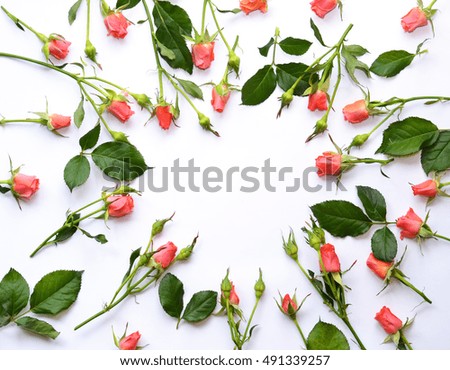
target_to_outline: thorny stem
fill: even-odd
[[[445,236],[443,236],[439,234],[435,233],[434,235],[433,233],[433,236],[447,241],[450,241],[450,238]]]
[[[90,0],[86,0],[87,6],[87,14],[86,31],[86,44],[90,39],[90,23],[91,11]]]
[[[225,298],[226,304],[226,309],[229,327],[230,329],[230,333],[232,337],[233,342],[235,343],[235,348],[236,350],[236,346],[239,350],[243,349],[237,344],[240,342],[237,334],[237,330],[235,324],[232,312],[231,311],[229,299]]]
[[[166,70],[162,70],[164,74],[171,83],[176,90],[180,93],[191,106],[197,114],[201,114],[201,113],[197,108],[193,102],[184,90],[180,88],[180,87],[178,84],[170,75]]]
[[[293,320],[297,329],[298,330],[303,341],[305,345],[306,350],[308,346],[306,338],[303,333],[302,329],[301,329],[299,324],[297,318],[293,318],[295,319]]]
[[[428,6],[429,7],[424,8],[426,9],[431,10],[432,6],[436,3],[437,0],[433,0]]]
[[[394,277],[400,281],[403,284],[411,289],[418,294],[427,302],[431,304],[432,302],[423,292],[419,290],[412,284],[400,273],[398,273],[395,269],[394,272],[393,277]]]
[[[33,119],[28,118],[24,119],[1,119],[0,121],[0,125],[2,125],[8,123],[38,123],[42,125],[46,125],[44,124],[42,119]]]
[[[412,346],[411,345],[404,335],[402,330],[400,330],[400,337],[402,341],[408,349],[409,350],[413,350]]]
[[[202,12],[201,29],[201,36],[203,36],[205,32],[205,27],[206,9],[209,2],[209,0],[204,0],[203,3]]]
[[[16,17],[8,11],[2,6],[1,5],[1,9],[7,14],[10,19],[14,21],[14,22],[23,26],[29,30],[34,34],[44,43],[46,43],[48,40],[46,36],[41,33],[40,33],[35,30],[30,26],[21,20]]]
[[[205,2],[208,2],[209,6],[210,7],[212,16],[216,26],[218,32],[222,40],[227,48],[228,52],[231,53],[233,49],[231,48],[226,39],[218,22],[213,6],[210,0],[205,0]]]
[[[246,328],[242,337],[242,344],[246,342],[247,340],[247,335],[250,329],[250,326],[252,321],[261,297],[260,297],[256,299],[255,303],[248,321]]]

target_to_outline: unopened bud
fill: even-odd
[[[127,135],[122,132],[112,131],[110,131],[111,136],[112,136],[115,141],[124,142],[128,142]]]
[[[146,108],[147,109],[151,107],[152,105],[150,98],[145,94],[131,94],[131,95],[142,108]]]
[[[225,277],[222,281],[221,286],[221,290],[222,294],[225,299],[229,299],[232,288],[232,284],[229,279],[228,277],[229,273],[229,270],[227,270],[227,273]]]
[[[350,145],[350,147],[359,147],[363,145],[369,138],[370,135],[368,134],[361,134],[354,137]]]
[[[228,65],[236,74],[237,75],[239,74],[240,64],[240,59],[236,54],[234,51],[231,51],[229,55],[228,64]]]
[[[89,39],[88,41],[87,39],[84,52],[89,59],[95,62],[96,62],[96,57],[97,53],[96,49]]]
[[[198,235],[193,239],[192,244],[182,249],[179,253],[176,258],[176,261],[180,261],[187,260],[191,255],[196,244],[198,237]]]
[[[217,131],[213,130],[210,120],[210,118],[201,113],[202,112],[198,113],[199,123],[200,125],[204,130],[212,132],[214,135],[219,136],[220,136]]]
[[[260,268],[259,271],[259,278],[256,282],[254,287],[255,293],[255,295],[257,299],[261,298],[265,290],[265,284],[262,278],[262,272]]]
[[[153,223],[152,227],[151,238],[159,234],[163,231],[164,227],[165,224],[169,221],[171,221],[175,213],[173,213],[170,217],[162,220],[157,220]]]
[[[293,259],[294,260],[298,260],[298,247],[296,243],[294,234],[291,229],[289,235],[287,243],[284,238],[283,236],[283,247],[287,255]]]

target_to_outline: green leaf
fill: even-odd
[[[57,234],[51,243],[54,244],[52,243],[56,244],[64,241],[68,239],[75,234],[75,232],[79,229],[75,226],[67,226],[63,228],[62,228],[60,232],[57,233]]]
[[[95,164],[109,177],[122,181],[130,181],[144,174],[149,167],[147,166],[143,157],[136,147],[126,142],[113,141],[104,143],[97,147],[92,153],[92,158]]]
[[[60,333],[54,329],[51,325],[44,321],[28,316],[24,316],[15,321],[18,326],[32,333],[51,338],[52,339],[56,339]]]
[[[0,193],[5,194],[9,192],[10,191],[12,190],[8,187],[0,186]]]
[[[15,270],[11,268],[7,274],[3,278],[0,283],[0,304],[3,308],[5,313],[12,317],[20,313],[27,305],[30,293],[28,284],[21,274]]]
[[[156,40],[159,51],[162,56],[170,60],[175,60],[176,56],[174,52],[168,48],[163,44]]]
[[[33,313],[55,315],[68,308],[75,302],[81,287],[81,279],[83,271],[56,270],[46,275],[35,285],[30,301],[30,308]]]
[[[73,4],[68,13],[68,20],[70,25],[72,25],[75,20],[80,6],[83,0],[78,0]]]
[[[365,186],[357,186],[357,192],[359,199],[360,199],[369,218],[375,221],[386,221],[386,202],[384,197],[378,190]]]
[[[356,57],[360,57],[370,52],[369,51],[360,45],[353,44],[351,45],[344,45],[343,47],[347,52]]]
[[[309,334],[307,341],[307,346],[308,350],[350,350],[349,344],[346,338],[342,332],[335,326],[329,323],[319,321],[314,327]]]
[[[79,128],[81,125],[83,121],[85,116],[84,105],[84,97],[82,96],[79,104],[77,108],[74,113],[74,121],[75,125]]]
[[[217,303],[217,292],[213,291],[201,291],[194,294],[191,299],[187,305],[182,317],[185,320],[189,322],[198,322],[204,320],[211,315],[215,308]]]
[[[107,243],[108,241],[105,236],[106,235],[100,234],[96,235],[92,235],[84,229],[78,228],[85,236],[91,239],[93,239],[97,241],[98,243],[103,244]]]
[[[0,306],[0,328],[7,325],[11,322],[11,318],[9,314],[6,311],[2,305],[1,303]]]
[[[134,7],[140,3],[142,1],[140,0],[118,0],[116,4],[116,10],[117,8],[126,9],[130,9]]]
[[[69,188],[71,192],[74,188],[82,185],[86,182],[89,177],[90,173],[90,165],[88,159],[82,155],[77,155],[70,160],[66,165],[64,171],[64,180],[66,184]]]
[[[83,152],[84,151],[93,148],[97,143],[98,142],[101,129],[99,122],[96,126],[80,138],[79,143],[80,146]]]
[[[426,174],[428,174],[433,171],[437,172],[446,170],[450,168],[450,130],[441,130],[439,133],[438,139],[431,145],[424,147],[422,151],[421,160],[422,166]]]
[[[126,281],[125,280],[130,274],[134,264],[135,260],[140,257],[141,249],[142,248],[138,248],[131,253],[129,261],[129,268],[125,274],[122,281]]]
[[[312,43],[306,40],[290,37],[289,37],[279,42],[279,44],[280,48],[286,53],[290,55],[300,56],[301,55],[305,54],[309,49],[312,44]]]
[[[185,10],[178,6],[166,1],[159,1],[154,4],[153,13],[154,20],[157,28],[155,35],[159,45],[164,45],[164,48],[158,48],[163,59],[173,68],[180,68],[192,74],[193,66],[192,55],[186,44],[184,36],[190,36],[192,32],[192,24],[190,19]],[[169,49],[172,53],[168,53]]]
[[[389,228],[386,226],[381,229],[377,230],[373,235],[371,239],[371,245],[372,251],[375,257],[380,260],[387,262],[392,262],[395,258],[397,254],[397,241],[395,236]]]
[[[262,47],[259,47],[259,52],[262,56],[267,57],[269,51],[271,47],[272,46],[274,45],[274,41],[275,41],[273,37],[272,37],[267,44]]]
[[[159,1],[155,2],[155,6],[153,11],[153,15],[155,22],[155,26],[158,28],[166,23],[172,23],[177,25],[183,34],[184,33],[186,36],[190,36],[192,32],[192,23],[187,12],[182,8],[167,1]]]
[[[423,148],[432,144],[435,143],[439,136],[438,127],[431,122],[425,119],[417,117],[408,117],[406,119],[392,123],[383,133],[383,140],[381,145],[377,152],[393,156],[405,156],[415,154]]]
[[[371,221],[359,207],[347,201],[337,200],[330,200],[312,206],[311,209],[320,226],[326,230],[331,234],[338,237],[353,236],[361,235],[367,232],[372,225]]]
[[[352,79],[355,83],[359,84],[359,82],[355,75],[355,71],[358,69],[365,73],[367,77],[370,77],[370,69],[368,65],[358,60],[357,57],[361,56],[368,52],[367,50],[362,47],[358,45],[351,45],[347,46],[343,46],[342,51],[342,56],[345,61],[345,67],[348,73]]]
[[[322,46],[327,47],[327,46],[324,42],[319,29],[315,24],[312,18],[310,18],[310,26],[312,29],[314,33],[314,35],[318,41],[319,41]]]
[[[267,65],[262,68],[255,73],[250,79],[246,81],[242,88],[242,104],[247,105],[257,105],[267,100],[274,91],[276,87],[276,76],[274,71],[271,65]]]
[[[160,302],[165,312],[170,316],[176,318],[180,318],[184,306],[183,301],[184,290],[182,282],[174,275],[168,272],[161,281],[159,287],[159,294]]]
[[[203,100],[203,93],[199,86],[194,83],[194,82],[177,78],[176,79],[181,86],[182,86],[186,93],[193,97],[198,99]]]
[[[416,55],[403,50],[394,50],[383,53],[377,57],[371,66],[370,71],[381,77],[393,77],[399,73],[408,66],[409,66],[414,59]]]
[[[306,89],[310,86],[309,81],[311,77],[311,73],[305,73],[308,66],[302,63],[290,63],[286,64],[276,64],[276,72],[277,82],[281,89],[285,91],[291,88],[296,81],[300,76],[303,76],[294,91],[294,95],[298,96],[302,96]]]

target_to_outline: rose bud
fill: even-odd
[[[28,200],[38,191],[39,187],[39,179],[34,176],[30,176],[19,173],[13,176],[12,185],[12,190],[15,196],[21,199]]]
[[[338,2],[338,0],[314,0],[309,4],[311,5],[311,9],[318,17],[323,18],[324,18],[326,14],[333,10],[337,6]]]
[[[385,306],[383,306],[381,310],[376,314],[375,318],[380,324],[386,332],[387,333],[391,335],[396,333],[401,329],[403,325],[402,321],[391,312],[390,309]]]
[[[419,235],[421,228],[423,224],[423,220],[416,214],[412,208],[409,209],[406,215],[398,218],[396,222],[396,226],[402,230],[400,235],[400,239],[409,238],[414,239]]]
[[[261,298],[266,288],[265,284],[262,277],[262,271],[263,270],[259,269],[259,277],[254,286],[255,295],[257,299]]]
[[[108,36],[113,36],[114,38],[121,39],[125,38],[128,32],[127,29],[131,23],[125,18],[121,12],[114,12],[107,15],[104,19],[104,23],[108,32]]]
[[[137,331],[127,336],[120,340],[119,345],[119,349],[122,350],[136,350],[137,345],[140,338],[141,338],[141,334]]]
[[[48,42],[48,50],[51,55],[56,59],[61,60],[66,58],[69,52],[69,47],[72,43],[68,41],[61,37],[50,36],[50,38]]]
[[[402,17],[401,22],[402,28],[407,32],[413,32],[416,28],[425,26],[428,24],[428,20],[427,16],[423,10],[419,7],[414,7],[416,8],[411,9],[406,15]]]
[[[294,315],[294,317],[298,309],[298,306],[296,302],[295,297],[292,300],[289,294],[286,294],[283,299],[281,307],[283,312],[287,315],[291,316]]]
[[[417,195],[421,195],[426,197],[433,198],[437,195],[439,189],[438,184],[435,180],[430,179],[416,185],[412,185],[413,194],[416,196]]]
[[[258,10],[260,10],[262,13],[266,13],[268,9],[267,0],[240,0],[240,9],[247,15],[252,12]]]
[[[170,126],[174,119],[174,116],[172,112],[174,108],[170,105],[166,105],[162,104],[157,106],[156,105],[155,111],[154,111],[159,123],[160,127],[165,130],[168,130]]]
[[[214,40],[210,42],[205,42],[192,45],[192,56],[194,64],[197,68],[204,70],[210,67],[211,64],[214,59],[214,44],[215,46]]]
[[[229,99],[231,91],[229,90],[229,86],[225,83],[217,85],[212,89],[212,98],[211,103],[212,105],[214,110],[220,113],[222,113],[225,107],[225,106]]]
[[[122,217],[132,212],[134,205],[134,201],[131,195],[127,194],[122,194],[118,195],[112,195],[107,198],[108,205],[108,209],[107,211],[109,216],[114,217]]]
[[[336,253],[335,252],[335,247],[331,244],[324,244],[320,249],[321,262],[320,265],[322,272],[324,268],[325,272],[340,272],[340,262],[338,257]]]
[[[308,108],[309,110],[313,111],[317,110],[324,111],[328,109],[328,96],[326,92],[319,90],[318,90],[314,93],[309,95]]]
[[[324,152],[321,156],[317,157],[316,160],[317,173],[319,177],[327,175],[339,175],[341,171],[342,159],[342,155],[332,152]]]
[[[288,241],[286,242],[284,238],[285,237],[282,237],[283,243],[283,247],[287,255],[293,259],[294,260],[298,260],[298,247],[296,243],[295,236],[292,230],[291,230],[289,234]]]
[[[125,123],[134,113],[126,101],[121,99],[116,99],[115,97],[110,103],[107,109],[112,114],[117,118],[123,123]]]
[[[394,264],[394,262],[387,262],[379,260],[372,254],[374,253],[370,253],[366,263],[369,268],[370,269],[379,277],[384,280],[388,274],[389,270],[391,269]]]
[[[362,122],[368,118],[369,118],[369,111],[367,108],[365,100],[361,99],[351,104],[347,105],[343,108],[344,119],[349,122],[352,123],[358,123]]]
[[[162,246],[157,249],[156,253],[152,256],[152,260],[156,263],[160,265],[163,269],[166,269],[172,262],[175,258],[176,252],[177,252],[177,248],[173,243],[169,241],[169,242]]]
[[[235,306],[239,305],[240,300],[237,294],[236,293],[234,284],[231,281],[231,289],[229,298],[230,304],[235,305]]]
[[[50,129],[56,130],[70,126],[71,122],[71,117],[69,116],[65,116],[57,114],[53,114],[49,116],[48,126],[52,128]]]

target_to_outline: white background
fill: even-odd
[[[22,273],[32,287],[44,274],[57,269],[84,270],[83,285],[77,302],[68,311],[48,320],[62,333],[54,342],[23,332],[12,325],[0,329],[0,349],[113,349],[111,326],[119,334],[129,322],[129,332],[139,330],[147,349],[229,349],[233,348],[225,317],[213,317],[197,326],[183,323],[175,330],[176,321],[162,311],[155,287],[135,298],[131,297],[111,312],[76,332],[72,330],[75,325],[99,310],[111,298],[127,267],[130,251],[146,245],[153,221],[176,212],[174,220],[156,242],[156,247],[170,240],[180,248],[186,246],[199,231],[200,237],[193,256],[187,263],[177,264],[172,270],[185,284],[185,302],[196,291],[207,289],[218,290],[227,267],[241,299],[241,306],[248,317],[254,301],[253,286],[261,266],[267,288],[254,319],[259,325],[246,349],[299,349],[302,343],[292,322],[279,312],[274,301],[278,294],[297,291],[298,299],[312,293],[298,316],[304,332],[308,333],[319,319],[334,323],[345,332],[353,349],[357,349],[345,327],[326,308],[295,265],[282,250],[281,235],[294,228],[300,248],[300,259],[305,267],[317,270],[316,253],[304,243],[300,229],[309,217],[308,206],[327,199],[345,199],[358,203],[355,185],[369,185],[385,193],[388,205],[388,219],[394,220],[405,213],[411,205],[421,217],[426,213],[426,200],[413,197],[409,184],[426,180],[418,156],[397,160],[384,169],[390,178],[383,177],[376,165],[357,167],[342,177],[348,192],[324,191],[310,194],[304,190],[289,194],[281,182],[273,194],[263,189],[251,194],[238,192],[240,182],[236,181],[233,192],[177,192],[155,193],[145,190],[140,198],[135,198],[135,210],[129,217],[108,221],[109,230],[101,221],[93,220],[82,224],[90,233],[106,233],[109,243],[102,246],[80,235],[56,247],[49,247],[32,259],[27,256],[49,234],[62,224],[66,210],[78,208],[98,197],[103,186],[110,185],[93,165],[91,177],[84,186],[70,193],[63,181],[62,172],[67,161],[79,152],[78,139],[96,123],[95,113],[86,104],[86,118],[80,130],[72,127],[64,132],[68,139],[57,138],[42,127],[20,124],[0,129],[0,178],[8,178],[8,154],[16,166],[24,164],[23,173],[38,175],[42,186],[35,197],[19,209],[10,194],[0,197],[0,276],[12,267]],[[278,62],[302,61],[310,62],[325,51],[314,39],[308,23],[312,16],[328,44],[334,44],[350,22],[355,24],[347,43],[365,46],[371,53],[361,58],[369,64],[384,50],[403,49],[411,52],[427,37],[429,53],[419,57],[401,75],[388,80],[377,77],[368,80],[361,76],[373,99],[385,100],[393,96],[449,95],[449,5],[438,1],[434,39],[430,27],[421,28],[412,34],[403,33],[399,20],[416,2],[346,0],[342,22],[336,9],[322,21],[313,14],[307,1],[280,0],[270,1],[268,14],[220,14],[219,18],[230,43],[240,34],[242,74],[236,85],[241,85],[270,59],[259,55],[257,46],[265,45],[278,25],[282,37],[292,36],[315,41],[310,51],[305,57],[291,57],[278,53]],[[293,167],[299,177],[321,152],[334,149],[325,135],[306,145],[304,141],[321,115],[306,110],[307,100],[297,98],[277,121],[279,89],[263,106],[241,107],[239,93],[233,93],[224,114],[214,113],[209,103],[210,87],[204,86],[205,101],[196,103],[211,119],[222,138],[217,138],[199,128],[195,113],[181,100],[180,126],[163,133],[154,119],[144,126],[149,115],[134,104],[135,115],[124,125],[111,116],[105,116],[114,130],[125,130],[157,175],[162,166],[171,166],[178,157],[183,165],[192,157],[200,167],[219,166],[224,172],[231,166],[262,166],[267,157],[277,167]],[[394,349],[392,344],[382,345],[385,334],[373,317],[384,304],[403,320],[416,316],[415,324],[405,333],[415,349],[449,349],[450,305],[447,286],[450,244],[440,241],[427,240],[421,251],[416,241],[399,242],[399,254],[409,245],[402,269],[433,301],[433,305],[421,304],[419,296],[395,282],[377,297],[384,284],[364,265],[370,250],[370,232],[358,238],[337,239],[327,235],[327,241],[334,244],[344,269],[357,260],[357,264],[343,279],[352,290],[347,293],[351,321],[368,349]],[[0,58],[0,113],[7,118],[30,117],[28,112],[45,110],[45,97],[52,112],[69,115],[77,108],[80,94],[74,83],[64,76],[26,63]],[[157,78],[147,25],[130,26],[128,36],[123,40],[108,38],[98,9],[93,5],[91,39],[98,51],[98,59],[103,66],[102,77],[156,97]],[[84,2],[72,27],[67,24],[67,12],[73,1],[49,1],[2,0],[1,4],[43,33],[61,33],[72,42],[68,61],[78,61],[84,50],[85,6]],[[342,119],[341,107],[363,97],[357,87],[344,77],[329,123],[330,132],[338,145],[348,144],[353,136],[370,130],[379,119],[372,119],[353,127]],[[1,50],[41,59],[40,42],[29,32],[21,32],[5,15],[0,14]],[[401,117],[416,115],[431,120],[441,128],[448,128],[449,107],[441,104],[426,107],[418,103],[407,107]],[[208,71],[195,70],[192,79],[198,83],[219,82],[225,68],[227,51],[221,41],[216,41],[216,61]],[[442,234],[450,234],[448,223],[448,200],[440,197],[431,206],[430,226]],[[201,1],[174,1],[187,10],[195,26],[200,27]],[[373,155],[381,140],[381,130],[362,150],[352,153],[361,157]],[[125,13],[134,23],[145,18],[142,6]],[[221,8],[237,7],[237,1],[216,1]],[[325,185],[325,181],[312,174],[309,183]],[[175,101],[175,94],[168,87],[166,94],[168,100]],[[215,27],[210,16],[207,21],[212,32]]]

